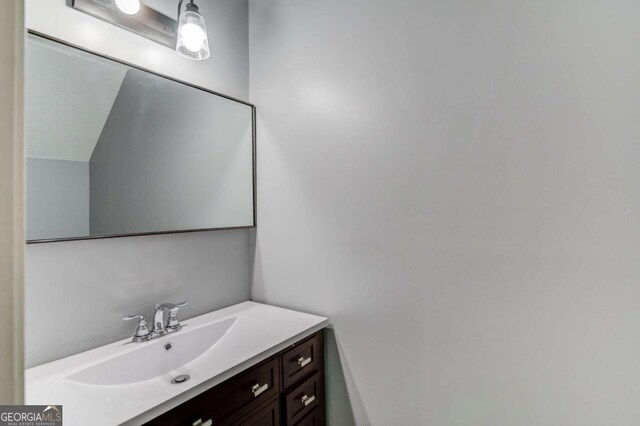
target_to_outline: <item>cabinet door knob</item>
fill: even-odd
[[[312,361],[311,357],[306,358],[302,357],[300,357],[297,361],[297,363],[301,366],[299,367],[303,367],[310,363]]]
[[[255,398],[264,392],[269,388],[269,384],[268,383],[261,386],[259,383],[257,383],[252,387],[252,391],[254,395]]]
[[[316,400],[314,395],[310,397],[306,395],[305,395],[301,398],[301,402],[305,405],[303,406],[307,406]]]
[[[197,421],[192,424],[192,426],[212,426],[212,420],[210,419],[204,422],[203,423],[202,419],[198,419]]]

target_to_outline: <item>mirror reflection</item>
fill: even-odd
[[[27,239],[33,241],[254,226],[254,155],[252,106],[58,43],[31,35],[27,38],[26,59],[26,155]]]

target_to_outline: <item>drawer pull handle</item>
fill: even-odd
[[[306,395],[305,395],[301,398],[301,401],[304,405],[305,407],[315,401],[315,396],[312,396],[310,397]]]
[[[259,383],[257,383],[252,387],[252,391],[254,395],[255,398],[264,392],[269,388],[269,384],[268,383],[261,386],[260,387]]]
[[[312,361],[311,357],[307,358],[301,357],[297,360],[297,363],[301,366],[299,367],[303,367],[310,363]]]
[[[204,422],[203,423],[202,419],[198,419],[197,421],[192,424],[192,426],[212,426],[212,420],[210,419]]]

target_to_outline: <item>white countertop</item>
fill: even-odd
[[[64,425],[71,426],[91,424],[95,426],[138,425],[150,420],[233,376],[237,373],[277,353],[298,340],[319,330],[328,324],[327,318],[251,302],[246,302],[183,321],[184,330],[144,343],[130,343],[130,338],[26,370],[25,374],[26,404],[63,404]],[[140,382],[122,385],[97,385],[81,383],[69,380],[68,376],[146,345],[167,341],[173,336],[233,317],[237,318],[224,336],[202,355],[182,367],[162,376]],[[178,374],[188,374],[192,377],[188,382],[176,385],[170,383],[170,378]]]

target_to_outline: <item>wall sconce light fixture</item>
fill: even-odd
[[[186,7],[186,11],[181,11],[183,0],[180,0],[178,6],[178,25],[176,51],[183,56],[191,59],[202,60],[208,58],[210,54],[207,34],[204,17],[199,12],[198,6],[194,4],[193,0],[190,0]]]
[[[188,1],[183,11],[183,0],[178,0],[178,20],[173,19],[144,4],[139,0],[66,0],[69,6],[98,18],[116,25],[176,50],[178,54],[189,59],[200,60],[208,59],[210,52],[205,20],[193,0]]]

